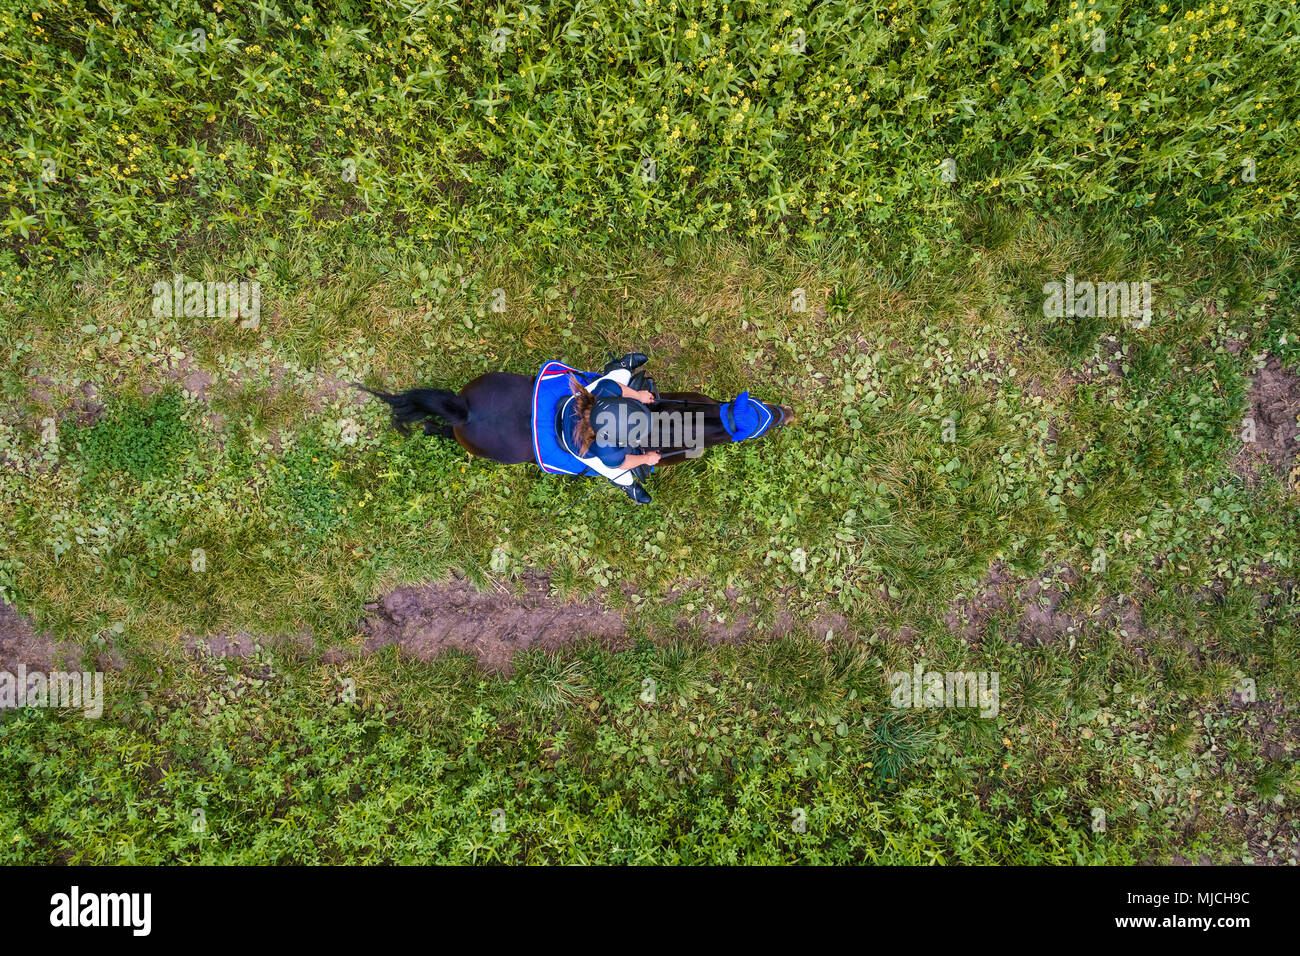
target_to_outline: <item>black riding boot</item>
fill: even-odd
[[[635,481],[628,485],[618,485],[628,496],[632,501],[638,504],[647,504],[651,502],[652,498],[639,482]]]
[[[612,358],[602,370],[602,375],[606,375],[617,369],[635,370],[648,363],[648,356],[641,353],[629,353],[621,358]]]
[[[652,394],[654,402],[658,402],[660,398],[658,390],[653,380],[644,372],[639,372],[633,375],[627,387],[635,391],[648,391]]]

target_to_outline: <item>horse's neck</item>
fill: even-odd
[[[729,442],[731,439],[722,423],[719,403],[710,400],[700,401],[685,399],[672,399],[666,398],[650,406],[652,412],[676,412],[684,416],[703,415],[702,419],[692,419],[692,426],[696,420],[703,422],[702,448],[706,448]],[[684,449],[661,450],[666,457],[683,454]]]

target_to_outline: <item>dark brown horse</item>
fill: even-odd
[[[417,388],[391,394],[365,389],[391,406],[394,423],[401,432],[408,433],[412,425],[422,425],[425,434],[454,439],[472,455],[484,457],[505,464],[535,463],[532,416],[535,376],[490,371],[474,379],[457,393],[447,389]],[[661,394],[660,401],[649,406],[651,412],[659,410],[703,414],[703,448],[728,443],[734,440],[723,425],[719,402],[697,392],[669,392]],[[661,467],[688,460],[687,448],[650,446],[661,452]],[[760,403],[773,415],[773,428],[791,424],[794,415],[788,406]]]

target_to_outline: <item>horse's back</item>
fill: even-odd
[[[500,372],[489,372],[468,383],[460,392],[468,407],[468,422],[455,428],[456,439],[472,454],[487,457],[505,464],[516,464],[534,461],[532,438],[532,403],[534,376]]]

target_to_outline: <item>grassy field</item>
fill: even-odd
[[[0,11],[0,76],[9,192],[0,316],[0,589],[6,602],[0,666],[79,653],[106,666],[104,717],[32,708],[0,717],[0,862],[996,862],[1000,863],[1299,862],[1297,746],[1300,280],[1295,251],[1295,5],[1097,5],[1011,12],[998,5],[750,4],[507,5],[487,14],[436,3],[249,8],[22,2]],[[453,443],[400,435],[348,383],[458,386],[488,369],[531,373],[552,357],[589,368],[632,348],[648,352],[659,385],[790,403],[799,424],[655,476],[645,509],[608,490],[471,458]],[[376,604],[401,585],[458,578],[507,605],[540,579],[553,600],[619,619],[618,636],[527,650],[502,674],[465,655],[417,656],[366,644]],[[1000,712],[891,707],[888,675],[916,666],[1000,675]],[[172,278],[261,281],[260,320],[155,315],[152,289]],[[1152,283],[1152,320],[1044,314],[1044,285],[1067,277]],[[257,642],[251,654],[212,653],[215,637]]]

